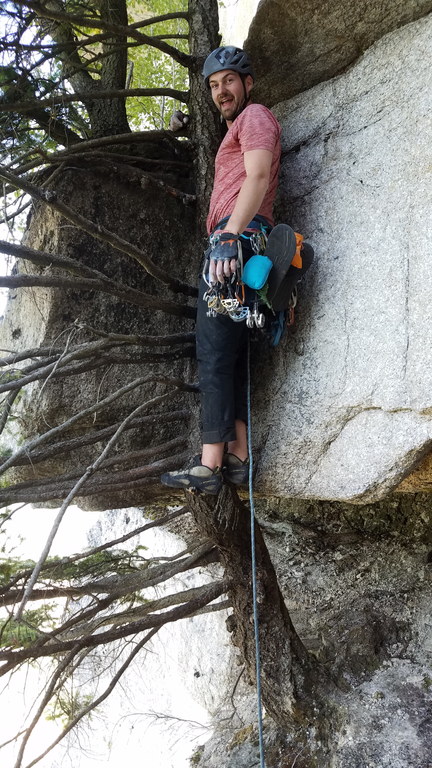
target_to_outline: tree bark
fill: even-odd
[[[127,67],[127,41],[125,35],[114,36],[103,44],[103,54],[109,54],[103,61],[99,86],[102,91],[125,88]],[[111,134],[121,134],[130,130],[126,114],[125,98],[115,98],[105,101],[98,100],[93,102],[91,107],[93,128],[92,137],[105,136]],[[127,16],[126,0],[102,0],[101,7],[101,15],[102,21],[127,26],[128,21]]]
[[[312,722],[321,727],[326,720],[322,713],[331,711],[330,698],[334,685],[318,662],[307,651],[294,628],[278,584],[277,577],[259,526],[255,521],[255,543],[258,589],[259,633],[260,643],[262,693],[264,706],[276,723],[284,727]],[[188,504],[200,530],[216,543],[224,570],[224,578],[229,584],[228,595],[234,612],[228,621],[228,628],[232,633],[233,643],[239,648],[250,679],[255,681],[255,643],[253,619],[250,512],[241,501],[234,489],[224,486],[216,499],[195,495]]]
[[[204,234],[205,230],[204,225],[208,210],[209,201],[213,183],[214,169],[214,159],[220,139],[220,120],[214,109],[209,95],[205,87],[201,73],[204,61],[208,54],[219,45],[220,37],[218,30],[218,11],[217,0],[189,0],[189,48],[192,59],[189,72],[190,82],[190,92],[189,103],[191,107],[191,114],[190,133],[195,153],[195,188],[197,200],[197,217],[198,231]]]
[[[62,62],[64,78],[70,82],[76,91],[85,93],[89,91],[120,89],[125,88],[127,64],[127,41],[124,34],[114,35],[104,41],[102,48],[104,56],[102,60],[100,80],[94,79],[88,71],[78,52],[77,40],[71,24],[67,21],[53,21],[44,24],[55,41],[65,47],[65,52],[59,55]],[[91,127],[92,138],[125,133],[131,131],[127,120],[124,97],[104,101],[94,100],[84,98],[83,102],[88,110]],[[126,0],[102,0],[100,8],[101,20],[110,24],[118,24],[124,28],[127,24]],[[58,3],[58,10],[63,11],[62,7]],[[55,10],[54,3],[51,10]]]

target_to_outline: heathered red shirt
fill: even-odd
[[[224,138],[219,148],[215,161],[215,175],[214,184],[207,221],[207,229],[209,234],[219,221],[232,213],[241,187],[246,177],[243,157],[243,153],[251,150],[264,149],[273,152],[269,186],[262,203],[256,214],[262,215],[273,225],[272,209],[277,187],[281,148],[280,143],[281,127],[272,113],[264,105],[254,104],[249,104],[234,121]]]

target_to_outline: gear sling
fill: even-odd
[[[223,284],[209,285],[208,267],[211,250],[206,251],[204,269],[199,288],[196,339],[199,383],[202,399],[202,443],[230,442],[236,439],[235,423],[237,419],[247,422],[246,396],[247,384],[247,338],[248,328],[255,326],[262,328],[265,322],[265,315],[261,310],[262,304],[271,308],[273,320],[280,338],[281,318],[277,316],[295,303],[295,286],[312,262],[313,250],[287,225],[282,224],[272,228],[265,218],[257,215],[239,238],[241,254],[238,268],[233,280],[225,280]],[[228,219],[218,222],[216,230],[222,228]],[[212,248],[215,242],[211,235],[210,242]]]

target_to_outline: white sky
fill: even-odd
[[[101,765],[111,768],[125,768],[125,764],[142,765],[142,755],[146,755],[145,764],[152,768],[190,768],[189,758],[198,745],[204,743],[211,734],[209,727],[209,714],[193,697],[184,682],[185,671],[180,671],[177,662],[179,651],[177,640],[178,632],[170,626],[165,633],[162,629],[156,637],[151,652],[142,652],[133,668],[103,706],[102,713],[82,729],[79,750],[73,742],[66,751],[67,741],[37,764],[42,768],[59,768],[65,766],[76,768],[95,768]],[[35,669],[20,671],[4,689],[5,679],[0,679],[0,693],[2,704],[2,717],[0,721],[0,745],[23,727],[24,715],[35,698],[36,693],[44,689],[44,673]],[[7,527],[11,538],[23,537],[24,541],[17,546],[14,555],[38,559],[58,510],[34,509],[28,505],[15,513]],[[99,521],[103,521],[105,512],[85,512],[72,505],[67,511],[50,554],[65,555],[80,551],[87,546],[87,532]],[[145,533],[140,541],[156,553],[173,554],[183,547],[179,539],[156,529]],[[59,734],[59,725],[43,719],[30,743],[24,766]],[[0,767],[12,768],[16,757],[16,747],[12,745],[0,750]],[[164,713],[178,719],[158,720],[145,714],[153,712]],[[180,720],[193,720],[202,726],[184,723]],[[119,526],[124,511],[119,510]]]

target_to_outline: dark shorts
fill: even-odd
[[[201,398],[202,443],[230,442],[236,439],[235,421],[238,419],[247,422],[247,351],[248,329],[245,322],[234,322],[228,315],[207,316],[208,307],[202,296],[209,287],[201,277],[199,288],[196,333],[196,343],[199,383]],[[252,253],[248,240],[242,240],[243,257],[246,262]],[[221,221],[218,228],[225,224]]]

